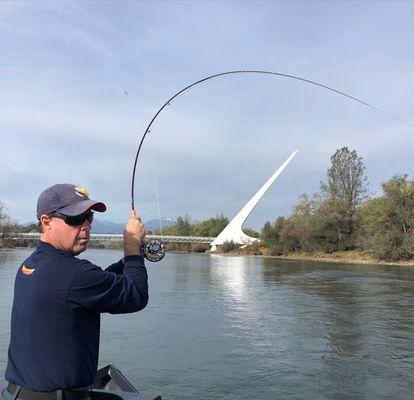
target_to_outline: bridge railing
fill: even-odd
[[[214,241],[214,237],[181,236],[155,235],[146,235],[146,240],[159,240],[165,243],[201,243],[210,244]],[[118,242],[122,241],[124,235],[120,234],[90,234],[90,242],[112,242],[110,241]],[[11,240],[18,241],[26,240],[35,241],[39,240],[40,234],[38,233],[18,233],[10,237]]]

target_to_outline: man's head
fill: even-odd
[[[88,192],[84,189],[75,185],[69,184],[56,184],[43,191],[40,195],[37,204],[37,216],[40,225],[41,239],[57,248],[62,249],[74,255],[76,255],[86,250],[89,239],[91,225],[93,217],[93,211],[103,212],[107,209],[104,203],[89,199]]]

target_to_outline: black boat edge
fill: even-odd
[[[140,392],[134,386],[121,372],[121,371],[112,364],[111,364],[99,369],[90,391],[89,396],[91,400],[161,400],[161,396],[157,395],[151,395]],[[7,383],[1,380],[0,385],[0,398],[4,398],[1,395],[3,391],[7,387]]]
[[[161,400],[161,396],[145,394],[138,391],[134,386],[121,372],[121,371],[112,364],[111,364],[99,369],[92,385],[92,389],[89,396],[90,396],[91,400]]]

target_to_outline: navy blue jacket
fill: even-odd
[[[105,271],[88,261],[80,259],[41,241],[36,249],[19,268],[15,282],[14,299],[11,322],[11,337],[8,355],[8,362],[5,377],[8,381],[36,391],[50,391],[88,386],[94,381],[98,363],[100,324],[100,313],[131,313],[142,309],[147,305],[148,299],[147,273],[142,256],[127,256],[121,261],[110,266]]]

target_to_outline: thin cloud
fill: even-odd
[[[107,202],[109,210],[105,217],[117,222],[127,218],[130,205],[130,183],[133,158],[144,129],[164,100],[184,86],[204,76],[226,70],[258,68],[301,76],[335,87],[408,121],[414,122],[413,108],[414,26],[411,21],[414,10],[413,2],[259,2],[154,2],[4,2],[0,4],[0,49],[3,60],[0,77],[0,134],[3,150],[0,181],[0,198],[7,203],[11,216],[25,222],[32,219],[34,204],[40,191],[56,182],[72,182],[88,187],[93,196]],[[300,193],[317,191],[329,165],[329,158],[336,149],[345,145],[356,150],[364,159],[372,191],[378,190],[381,182],[394,173],[412,173],[412,162],[409,151],[414,145],[412,130],[368,109],[318,88],[285,79],[272,79],[259,76],[236,76],[231,79],[218,79],[192,89],[181,96],[159,116],[143,147],[138,166],[136,184],[137,207],[147,219],[156,218],[151,146],[155,157],[162,215],[175,217],[187,212],[197,220],[222,212],[231,217],[294,149],[300,149],[299,154],[258,205],[248,222],[257,228],[266,220],[288,213]]]

